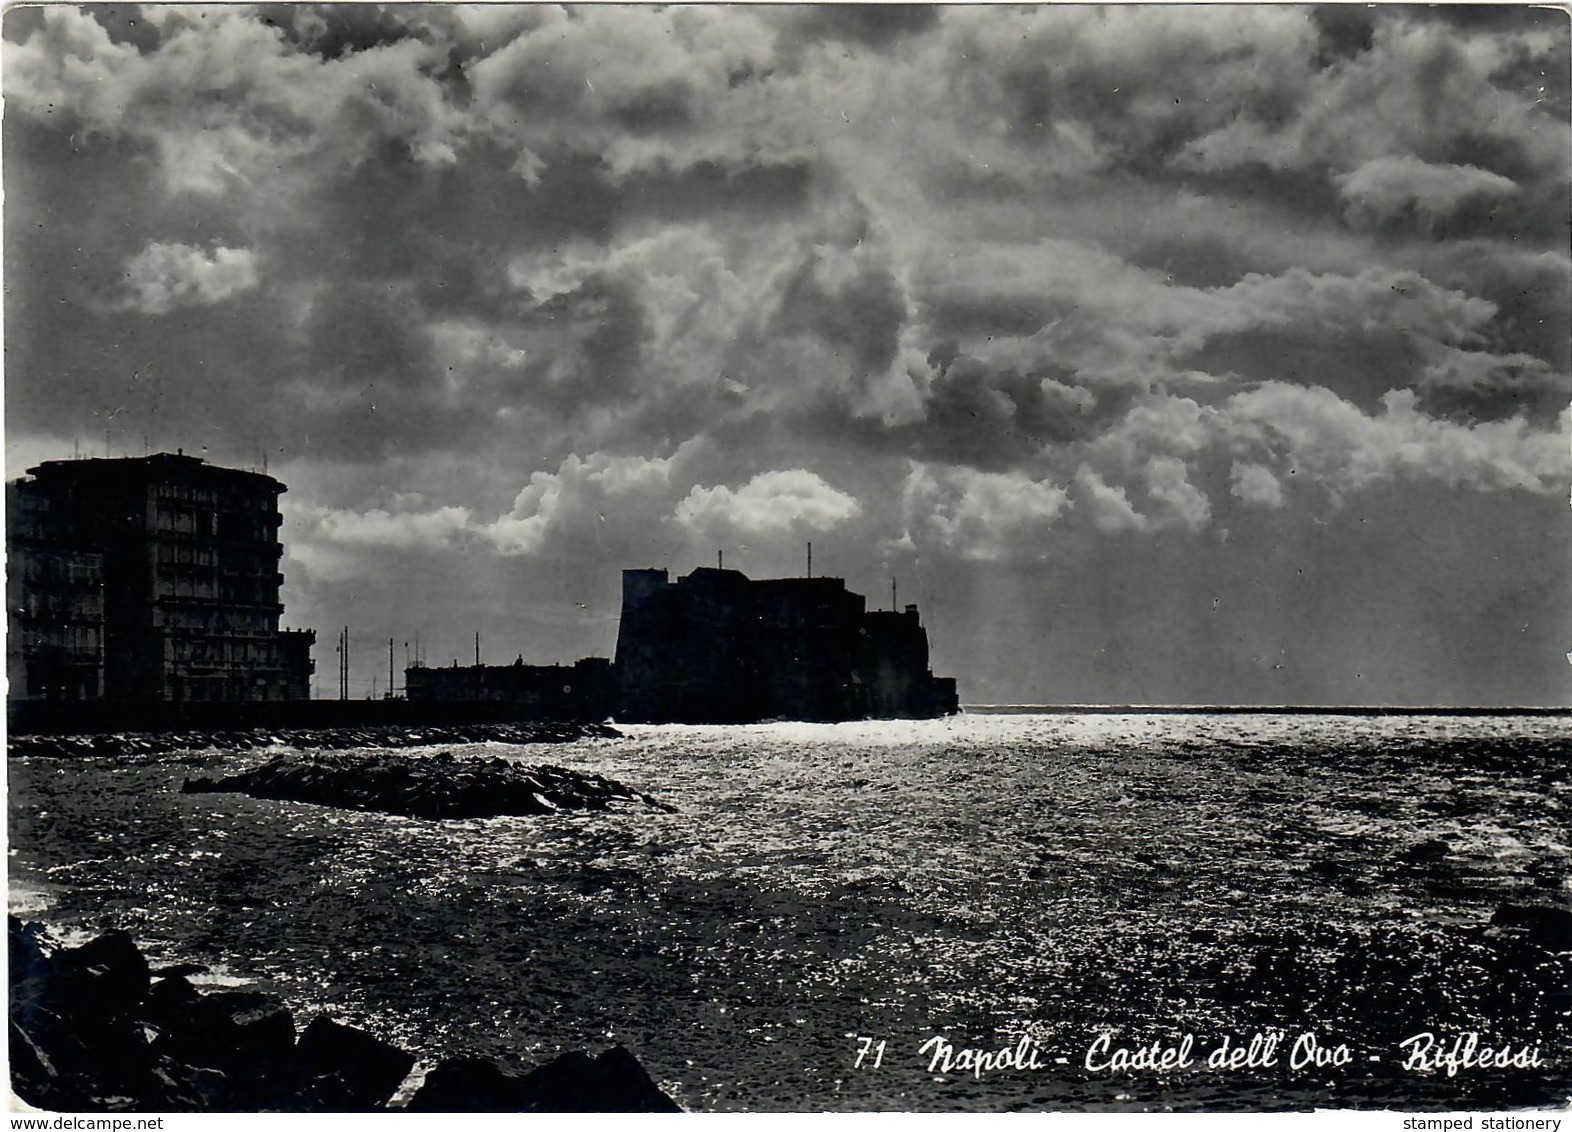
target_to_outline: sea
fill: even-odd
[[[461,1053],[532,1066],[561,1051],[625,1044],[684,1107],[702,1111],[1272,1111],[1337,1108],[1491,1111],[1565,1104],[1572,1095],[1572,956],[1490,924],[1502,905],[1572,908],[1572,722],[1563,716],[1368,716],[1285,714],[1083,714],[1022,711],[914,721],[738,726],[622,726],[625,737],[547,746],[465,746],[408,750],[554,764],[610,776],[675,807],[437,822],[223,794],[181,794],[183,779],[238,771],[288,749],[8,761],[10,911],[45,923],[66,942],[125,927],[158,962],[200,961],[207,987],[255,987],[282,996],[301,1021],[323,1012],[402,1044],[428,1065]]]

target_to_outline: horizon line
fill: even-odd
[[[1067,714],[1232,714],[1457,715],[1572,715],[1572,705],[1554,706],[1425,705],[1295,704],[1267,705],[1232,704],[1062,704],[1022,703],[961,703],[961,711],[982,713],[1031,712]]]

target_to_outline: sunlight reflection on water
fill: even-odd
[[[1539,1027],[1534,1035],[1565,1042],[1565,1013],[1517,1014],[1491,997],[1492,970],[1480,932],[1502,900],[1566,900],[1569,856],[1564,805],[1568,727],[1563,720],[1266,716],[973,715],[938,721],[736,727],[625,726],[626,739],[544,747],[455,746],[454,752],[560,764],[613,777],[678,807],[674,814],[641,811],[436,822],[177,790],[183,777],[253,766],[274,752],[79,760],[12,760],[12,907],[74,930],[123,925],[165,956],[221,962],[300,1003],[349,1015],[431,1058],[466,1051],[499,1058],[600,1043],[615,1032],[695,1107],[720,1109],[1277,1107],[1313,1100],[1453,1105],[1468,1085],[1360,1075],[1330,1096],[1289,1078],[1112,1079],[1068,1072],[934,1082],[911,1053],[928,1034],[949,1033],[996,1045],[1025,1033],[1077,1060],[1091,1034],[1241,1033],[1294,1019],[1377,1043],[1439,1011],[1459,1024]],[[849,1033],[885,1035],[903,1051],[877,1074],[852,1072]],[[1485,966],[1449,998],[1422,990],[1466,953]],[[1297,972],[1287,988],[1273,982],[1280,954]],[[1379,990],[1397,983],[1417,987],[1409,1002]]]

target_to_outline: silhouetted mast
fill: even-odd
[[[717,569],[724,569],[724,550],[717,550]]]
[[[394,688],[394,639],[390,637],[388,643],[388,675],[387,698],[393,698]]]
[[[812,553],[812,544],[810,540],[807,544],[807,576],[810,580],[813,576]]]
[[[898,579],[892,576],[891,585],[891,612],[898,612]]]
[[[474,654],[476,667],[480,666],[481,662],[480,645],[480,634],[477,630],[475,634]]]

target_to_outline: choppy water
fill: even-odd
[[[1568,965],[1484,930],[1500,902],[1572,900],[1567,720],[1538,718],[977,715],[921,723],[626,728],[630,738],[553,747],[471,749],[607,774],[676,805],[679,811],[432,822],[221,794],[180,795],[181,778],[253,765],[260,753],[9,762],[12,907],[69,930],[125,926],[160,955],[211,962],[219,979],[256,981],[306,1012],[328,1008],[432,1058],[463,1052],[530,1062],[557,1050],[623,1041],[686,1106],[718,1110],[937,1110],[1341,1107],[1494,1108],[1559,1102],[1572,1095]],[[1126,1046],[1193,1036],[1197,1053],[1274,1028],[1286,1034],[1277,1066],[1232,1071],[1086,1072],[1087,1047],[1106,1030]],[[1401,1069],[1399,1040],[1424,1030],[1539,1048],[1543,1068],[1425,1074]],[[1035,1042],[1042,1069],[935,1075],[917,1047],[936,1033],[963,1047]],[[1302,1032],[1350,1048],[1350,1065],[1291,1070],[1286,1048]]]

